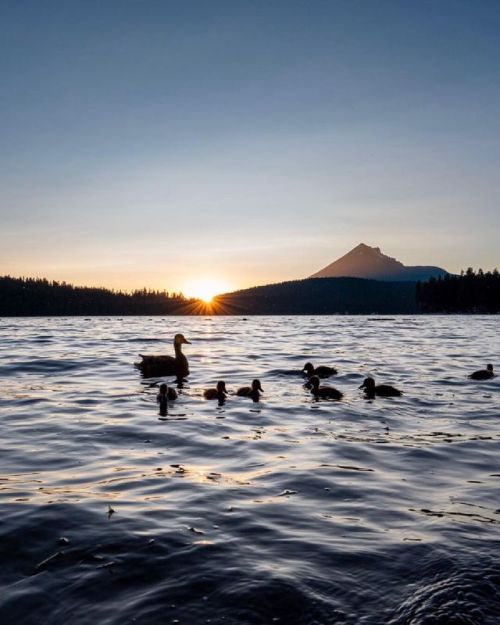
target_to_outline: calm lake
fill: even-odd
[[[0,319],[0,622],[18,625],[234,624],[373,625],[498,625],[500,618],[500,376],[485,382],[471,382],[466,375],[490,362],[500,370],[499,317],[332,317],[221,317]],[[185,348],[192,374],[166,416],[158,415],[156,380],[143,380],[133,365],[138,353],[173,353],[172,337],[180,331],[193,343]],[[298,373],[307,360],[337,367],[340,374],[326,381],[345,393],[344,401],[314,401]],[[230,393],[255,378],[261,378],[264,395],[259,403],[230,394],[224,406],[203,400],[203,390],[224,379]],[[358,387],[369,374],[404,391],[404,397],[366,401]]]

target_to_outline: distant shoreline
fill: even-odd
[[[377,315],[466,314],[479,315],[500,313],[500,276],[498,271],[485,272],[469,269],[460,276],[447,275],[443,278],[432,278],[426,282],[397,282],[348,277],[328,278],[310,278],[258,286],[216,296],[209,303],[193,298],[187,298],[181,293],[142,289],[130,293],[101,288],[83,287],[41,279],[0,277],[0,317],[84,317],[177,316],[264,316]]]
[[[62,319],[71,318],[94,319],[112,318],[117,319],[138,317],[142,318],[147,317],[181,317],[206,318],[229,317],[239,318],[262,317],[371,317],[377,321],[377,316],[386,320],[390,317],[426,317],[479,316],[492,317],[500,315],[500,312],[450,312],[446,313],[440,312],[391,313],[376,313],[256,313],[252,314],[224,313],[191,314],[187,313],[157,314],[113,314],[107,315],[95,314],[97,315],[89,314],[85,315],[57,314],[48,315],[44,314],[18,315],[0,315],[0,319],[23,319],[46,318],[57,318]]]

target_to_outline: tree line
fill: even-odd
[[[182,294],[144,288],[130,293],[97,287],[80,287],[65,283],[37,278],[15,278],[8,276],[0,277],[0,316],[174,315],[193,314],[265,315],[370,314],[463,313],[500,313],[500,276],[498,271],[486,272],[470,268],[458,275],[447,275],[424,282],[388,282],[354,278],[315,278],[256,287],[218,296],[211,305],[206,305],[198,300],[185,298]]]
[[[462,271],[460,275],[446,275],[442,278],[432,278],[427,282],[417,283],[417,302],[421,311],[425,313],[500,313],[500,275],[497,269],[485,273],[481,268],[476,272],[470,266],[466,271]]]
[[[15,278],[3,275],[0,279],[0,316],[103,315],[156,315],[185,314],[191,301],[179,293],[147,289],[136,290],[130,293],[97,287],[85,287],[75,286],[67,283],[38,278]]]

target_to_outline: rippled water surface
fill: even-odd
[[[264,624],[479,625],[500,623],[500,378],[472,383],[466,375],[490,362],[500,366],[499,317],[294,317],[142,318],[0,319],[0,622],[19,624]],[[138,353],[172,353],[171,339],[179,331],[193,342],[185,347],[192,374],[165,417],[157,414],[157,379],[143,380],[133,365]],[[343,402],[313,401],[298,372],[306,361],[338,366],[339,375],[327,381],[346,393]],[[266,393],[259,404],[231,394],[223,407],[203,399],[203,390],[223,378],[231,392],[258,376]],[[365,400],[357,388],[368,373],[405,391],[402,398]]]

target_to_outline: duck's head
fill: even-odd
[[[174,338],[174,345],[189,344],[190,344],[190,341],[187,340],[184,336],[185,335],[178,333],[180,334],[176,334]]]
[[[167,391],[167,384],[163,383],[159,386],[159,394],[162,395],[166,395]]]
[[[227,395],[227,391],[226,388],[225,383],[224,381],[221,381],[217,382],[216,388],[219,394],[222,394]]]
[[[315,390],[319,388],[320,384],[320,380],[318,376],[314,375],[310,377],[309,382],[309,383],[314,391]]]
[[[486,368],[489,372],[493,373],[493,365],[491,364],[487,364]]]
[[[255,378],[252,382],[252,389],[253,391],[257,391],[264,392],[261,386],[261,384],[260,380],[256,379]]]
[[[369,391],[374,389],[375,387],[375,382],[374,378],[370,377],[367,377],[360,386],[359,388],[361,389],[363,388],[368,390]]]
[[[304,371],[309,376],[314,374],[314,367],[312,363],[308,362],[304,365],[303,369],[303,373]]]

